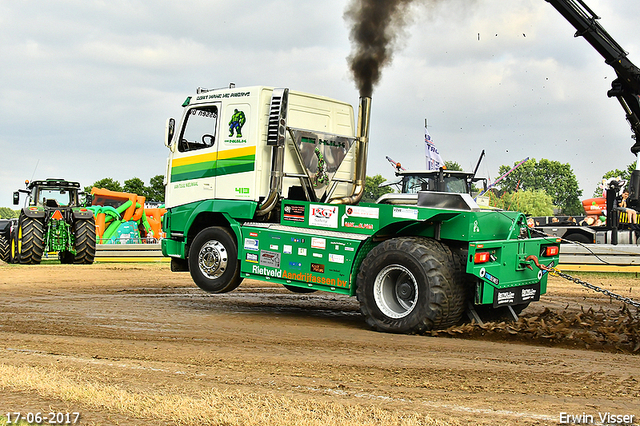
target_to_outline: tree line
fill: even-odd
[[[529,159],[502,179],[499,183],[486,194],[490,199],[490,205],[509,210],[517,210],[532,216],[549,216],[557,212],[562,215],[579,216],[585,214],[580,200],[582,193],[570,164],[546,159]],[[121,183],[113,178],[103,178],[84,188],[85,193],[90,193],[92,187],[105,188],[114,191],[135,193],[145,197],[148,202],[164,202],[165,189],[163,175],[157,175],[151,178],[148,185],[136,176]],[[378,186],[386,180],[381,174],[367,177],[363,202],[374,202],[382,195],[395,191],[391,186],[382,187]],[[617,169],[606,172],[601,179],[617,177],[628,181],[631,173],[636,167],[636,162],[629,164],[624,170]],[[18,217],[19,211],[0,206],[0,218],[4,219]],[[449,170],[462,171],[462,167],[455,161],[445,161],[445,167]],[[502,165],[499,169],[499,176],[504,175],[518,163],[511,165]],[[599,181],[592,196],[597,197],[602,196],[602,189]]]
[[[92,187],[107,189],[118,192],[123,192],[134,193],[141,196],[144,196],[147,202],[156,202],[163,203],[165,198],[164,175],[156,175],[150,179],[148,186],[139,178],[135,177],[125,180],[123,184],[112,178],[103,178],[93,183],[92,185],[82,188],[86,194],[90,194]],[[20,210],[15,210],[8,207],[0,207],[0,219],[18,218]]]
[[[149,185],[145,185],[144,181],[137,177],[126,180],[122,186],[119,181],[109,178],[103,178],[93,183],[93,185],[85,187],[84,190],[87,194],[91,192],[92,187],[107,189],[112,191],[121,192],[134,193],[140,196],[144,196],[147,202],[158,202],[163,203],[165,198],[164,175],[156,175],[150,179]]]
[[[577,179],[570,164],[546,159],[530,159],[511,172],[485,194],[489,199],[489,205],[508,210],[516,210],[532,216],[551,216],[555,213],[570,216],[580,216],[585,214],[581,200],[583,191],[579,187]],[[380,174],[367,178],[363,200],[367,202],[373,202],[386,193],[393,192],[393,188],[389,186],[379,187],[385,180]],[[617,177],[628,181],[632,172],[636,167],[635,161],[623,170],[617,169],[609,171],[603,175],[602,179]],[[463,171],[458,163],[451,161],[445,161],[445,167],[449,170]],[[498,176],[503,176],[519,163],[500,166]],[[599,182],[594,191],[593,197],[602,196],[602,189]]]

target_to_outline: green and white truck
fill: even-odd
[[[181,123],[168,119],[165,142],[170,151],[167,163],[166,178],[163,254],[171,257],[171,271],[189,271],[196,284],[206,292],[221,293],[235,289],[244,278],[274,282],[300,294],[318,290],[357,296],[365,320],[376,330],[405,333],[417,333],[458,324],[466,313],[474,317],[502,310],[514,316],[547,290],[547,274],[536,265],[557,265],[559,241],[554,238],[531,238],[523,213],[480,210],[469,194],[421,191],[411,203],[388,196],[382,203],[360,203],[365,184],[371,98],[361,98],[357,121],[351,105],[325,97],[270,87],[233,87],[211,90],[199,89],[184,102]]]

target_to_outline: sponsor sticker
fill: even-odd
[[[315,251],[312,255],[314,256],[312,257],[321,258],[324,256],[320,253],[315,253]]]
[[[340,263],[344,263],[344,256],[342,255],[330,253],[328,256],[328,258],[329,262]]]
[[[249,238],[245,238],[244,243],[244,248],[245,250],[249,250],[258,251],[259,249],[259,241],[256,239]]]
[[[311,248],[319,249],[323,250],[326,249],[326,240],[322,238],[312,237],[311,240]]]
[[[301,256],[307,256],[307,249],[302,247],[301,247],[299,248],[298,249],[298,255]]]
[[[379,219],[379,208],[366,207],[352,206],[348,206],[345,211],[348,216],[364,218],[375,219]]]
[[[540,298],[540,283],[537,283],[520,287],[512,287],[504,289],[494,289],[494,301],[493,306],[495,307],[513,305],[517,305],[534,301],[538,301]]]
[[[283,245],[283,253],[286,254],[292,254],[292,246],[290,245]]]
[[[499,279],[496,277],[486,272],[485,277],[486,278],[494,284],[497,285],[499,285]]]
[[[527,288],[526,289],[522,289],[521,295],[521,299],[523,302],[528,301],[534,301],[538,293],[537,289]]]
[[[270,244],[270,250],[278,250],[279,248],[279,246],[274,244]]]
[[[342,225],[346,228],[365,229],[371,230],[375,229],[373,224],[363,223],[357,223],[345,221]]]
[[[418,210],[415,209],[396,207],[393,208],[393,213],[392,213],[394,218],[414,219],[418,219]]]
[[[260,253],[260,265],[263,266],[275,268],[280,268],[281,254],[277,252],[268,251],[263,249]]]
[[[496,277],[487,272],[485,268],[483,266],[479,272],[479,276],[482,278],[484,278],[492,282],[493,284],[498,285],[499,285],[499,279]]]
[[[315,205],[311,204],[313,205],[309,205],[310,210],[309,221],[309,225],[312,226],[332,228],[338,228],[338,206],[319,205]]]
[[[289,262],[289,266],[291,269],[300,270],[302,269],[302,263],[298,262]]]
[[[310,266],[310,268],[311,272],[316,273],[324,273],[325,266],[322,264],[311,263]]]
[[[515,292],[510,290],[506,290],[502,291],[497,292],[497,300],[493,302],[495,303],[499,306],[507,305],[511,305],[515,303]]]
[[[252,263],[258,263],[258,254],[256,253],[246,253],[246,261]]]
[[[283,220],[297,222],[305,222],[305,206],[301,205],[297,205],[285,204],[283,208]]]

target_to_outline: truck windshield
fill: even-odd
[[[182,152],[207,148],[213,146],[215,142],[218,114],[218,108],[215,106],[205,106],[190,109],[187,115],[178,147],[179,151]]]

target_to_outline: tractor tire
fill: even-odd
[[[73,225],[73,230],[75,241],[75,248],[76,252],[72,263],[77,264],[93,264],[96,250],[96,241],[95,220],[93,217],[90,219],[76,220]]]
[[[10,260],[10,245],[6,238],[2,235],[0,235],[0,261],[3,261],[8,263]]]
[[[188,258],[189,270],[193,280],[201,289],[210,293],[225,293],[233,290],[238,287],[242,280],[240,276],[240,267],[237,255],[238,251],[235,238],[227,228],[214,226],[206,228],[198,233],[191,245]]]
[[[10,234],[10,242],[9,263],[10,263],[16,264],[14,263],[19,263],[19,259],[17,249],[18,244],[17,243],[17,226]]]
[[[22,216],[19,222],[18,228],[16,232],[15,241],[16,247],[11,249],[13,254],[21,264],[40,264],[44,250],[44,226],[43,222],[33,218]]]
[[[379,331],[402,333],[421,333],[434,329],[442,329],[457,324],[464,313],[466,292],[460,280],[456,280],[456,268],[453,254],[447,246],[433,239],[414,237],[400,237],[385,241],[370,251],[361,264],[357,278],[356,294],[360,304],[360,309],[369,325]]]

